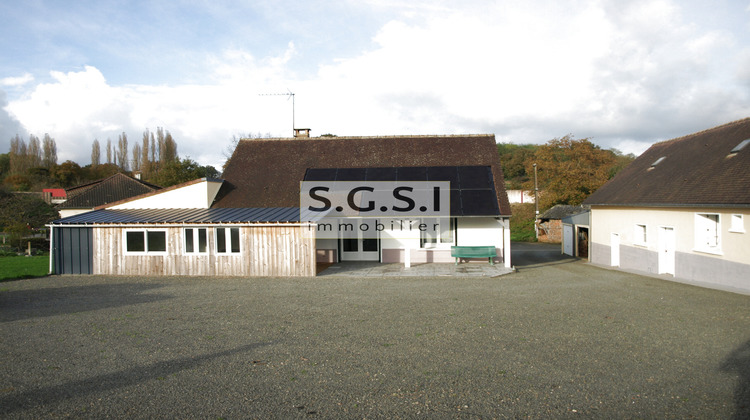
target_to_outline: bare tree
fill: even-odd
[[[141,151],[141,160],[140,158],[141,170],[145,178],[151,175],[152,169],[152,164],[149,158],[150,142],[150,134],[148,128],[143,134],[142,140]]]
[[[42,164],[42,150],[41,150],[39,138],[31,134],[30,137],[27,149],[27,160],[29,167],[40,167]]]
[[[17,133],[15,137],[11,138],[9,155],[10,161],[10,174],[19,174],[25,172],[26,168],[25,166],[26,158],[26,147],[25,142]]]
[[[95,139],[92,144],[91,161],[91,165],[93,169],[99,165],[100,165],[100,145],[98,141],[98,139]]]
[[[117,159],[119,163],[119,166],[122,171],[129,171],[128,154],[128,143],[127,136],[124,131],[118,138],[118,142]]]
[[[141,151],[141,147],[139,143],[137,143],[133,146],[132,155],[132,159],[133,165],[132,167],[133,171],[141,171],[141,158],[142,156]]]
[[[113,163],[112,160],[112,149],[111,140],[109,137],[107,140],[107,151],[106,149],[107,155],[107,163],[109,164]]]
[[[169,131],[166,131],[164,139],[163,153],[161,156],[161,160],[165,163],[172,163],[178,159],[177,149],[177,145]]]
[[[49,169],[57,164],[57,151],[56,144],[55,140],[46,133],[44,137],[42,146],[43,150],[43,166]]]

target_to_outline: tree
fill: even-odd
[[[176,161],[178,158],[177,149],[177,145],[172,136],[170,132],[167,129],[164,139],[164,146],[160,156],[161,157],[161,161],[167,164]]]
[[[523,188],[523,184],[530,180],[530,176],[526,171],[526,163],[532,160],[538,146],[531,144],[498,143],[497,147],[502,167],[507,189],[519,189]]]
[[[141,171],[141,157],[142,157],[140,144],[136,143],[133,147],[132,154],[132,163],[133,161],[132,170],[135,171]]]
[[[49,136],[49,134],[45,134],[43,141],[43,161],[42,163],[45,168],[50,169],[57,164],[57,152],[56,143],[54,139]]]
[[[4,177],[10,173],[10,154],[8,153],[3,153],[5,154],[0,154],[0,179],[4,178]]]
[[[17,133],[16,136],[11,139],[10,144],[9,156],[10,164],[10,174],[19,174],[25,172],[26,148],[24,140],[20,138],[20,137]]]
[[[61,186],[66,187],[72,186],[78,184],[81,180],[83,172],[78,164],[70,160],[69,159],[56,167],[53,174],[55,178]]]
[[[127,136],[124,131],[118,138],[117,158],[117,162],[119,162],[119,166],[122,171],[129,171],[128,150],[128,143]]]
[[[188,157],[184,159],[178,159],[162,167],[160,171],[149,179],[149,181],[161,186],[166,187],[178,184],[200,178],[207,177],[218,177],[218,172],[212,165],[202,166]]]
[[[92,168],[96,168],[101,163],[100,160],[100,143],[99,145],[98,139],[95,139],[92,144],[91,161],[91,166]]]
[[[556,138],[537,148],[533,161],[526,161],[526,173],[533,173],[533,163],[537,163],[539,187],[543,192],[540,197],[540,208],[548,208],[558,204],[580,205],[583,201],[587,197],[613,176],[612,169],[617,163],[616,155],[611,151],[604,150],[590,142],[588,138],[576,140],[570,134],[560,138]]]
[[[150,134],[148,128],[143,134],[142,140],[141,151],[141,156],[140,160],[141,170],[144,179],[148,178],[151,174],[152,170],[152,164],[149,158],[150,142]]]
[[[11,233],[11,244],[18,246],[20,248],[21,239],[32,229],[40,228],[51,221],[59,218],[58,212],[38,196],[31,194],[14,194],[0,188],[0,228]]]
[[[42,166],[42,150],[40,144],[39,138],[31,134],[30,137],[27,149],[27,169],[33,167],[37,167]]]
[[[113,163],[112,160],[112,150],[111,139],[108,138],[107,141],[107,151],[106,149],[107,157],[107,162],[108,164]]]

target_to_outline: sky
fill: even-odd
[[[498,142],[539,144],[567,135],[588,139],[600,146],[638,155],[652,144],[750,116],[750,0],[518,0],[403,1],[387,0],[170,0],[126,1],[0,0],[0,153],[8,152],[11,137],[49,134],[56,140],[59,162],[70,160],[89,165],[92,141],[117,143],[118,135],[126,133],[130,146],[140,141],[145,130],[167,129],[177,142],[179,155],[220,169],[234,135],[291,137],[293,126],[312,129],[312,135],[331,134],[347,136],[447,134],[494,134]]]

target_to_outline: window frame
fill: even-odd
[[[150,256],[167,255],[169,248],[169,242],[166,228],[130,228],[128,229],[123,229],[123,244],[122,246],[124,255],[146,255]],[[142,233],[143,237],[143,243],[144,251],[130,251],[128,248],[128,233]],[[149,233],[164,233],[164,250],[154,251],[149,250]]]
[[[453,217],[448,217],[449,223],[449,230],[451,237],[450,241],[445,241],[442,233],[433,238],[427,235],[430,232],[420,230],[420,249],[447,249],[456,244],[457,236],[457,218]],[[435,223],[433,219],[422,219],[419,223]],[[434,239],[434,241],[428,241],[428,239]],[[440,218],[437,217],[438,223]]]
[[[736,233],[746,233],[744,222],[744,215],[736,213],[730,216],[730,225],[729,232]]]
[[[694,251],[711,254],[722,255],[721,214],[717,213],[703,212],[699,213],[695,213],[694,222]],[[715,227],[715,236],[709,236],[707,231]],[[712,237],[716,239],[713,241],[708,240]],[[716,242],[712,246],[711,242]]]
[[[648,246],[648,230],[646,224],[640,224],[636,223],[634,227],[634,233],[633,244],[638,246],[642,246],[644,247]]]
[[[195,226],[197,227],[186,227],[182,229],[182,235],[183,255],[208,255],[210,250],[209,231],[208,227]],[[198,250],[200,243],[200,235],[199,231],[205,231],[205,250],[203,251]],[[193,251],[188,251],[188,235],[187,231],[189,230],[191,231],[193,247]]]
[[[214,249],[217,255],[238,255],[242,253],[242,231],[239,226],[218,226],[214,228],[214,239],[215,244]],[[232,241],[232,235],[231,233],[235,228],[237,231],[238,250],[233,252]],[[219,229],[224,231],[224,244],[225,250],[220,252],[219,247],[220,243],[219,238]],[[226,233],[229,231],[229,234]]]

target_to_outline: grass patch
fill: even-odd
[[[514,204],[511,204],[512,215],[510,220],[511,240],[517,242],[536,242],[536,238],[534,226],[535,216],[535,208],[534,203],[518,203]]]
[[[49,256],[46,255],[28,257],[24,256],[8,256],[0,257],[0,281],[15,279],[42,277],[47,276],[49,269]]]

